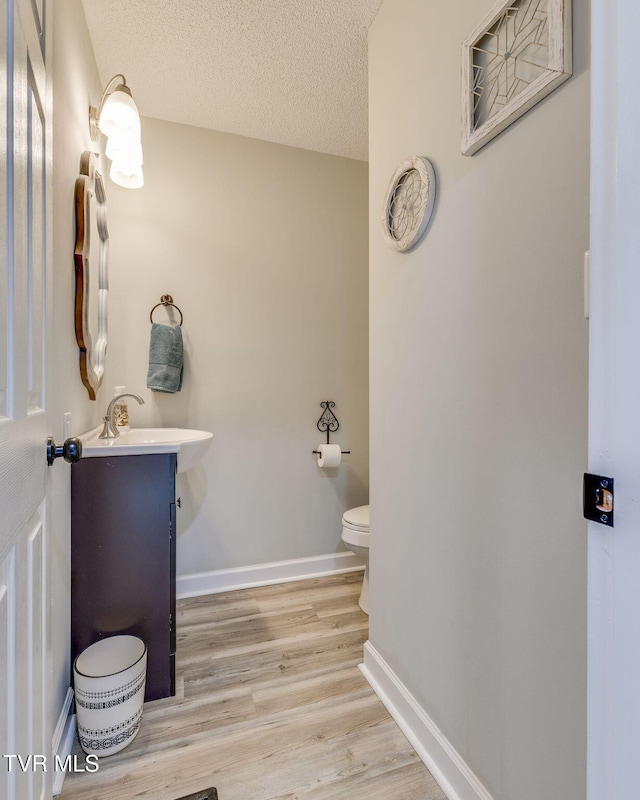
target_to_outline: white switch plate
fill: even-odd
[[[70,438],[71,434],[71,412],[65,412],[63,415],[63,433],[64,439]]]

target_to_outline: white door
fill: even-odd
[[[51,796],[51,762],[45,773],[42,757],[50,757],[51,735],[47,640],[48,618],[47,468],[45,454],[47,428],[44,366],[45,362],[48,232],[46,204],[47,177],[50,172],[50,121],[46,120],[49,103],[45,67],[45,26],[48,21],[46,0],[4,0],[0,5],[0,100],[0,403],[0,797],[10,800],[40,800]]]
[[[588,800],[638,800],[640,796],[640,773],[637,762],[640,751],[640,134],[640,62],[638,58],[638,32],[640,28],[640,3],[636,0],[592,0],[592,89],[590,363],[589,471],[615,479],[614,528],[589,523],[589,593]]]

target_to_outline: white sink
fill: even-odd
[[[82,443],[82,457],[96,457],[177,453],[177,473],[184,472],[199,462],[211,444],[213,434],[207,431],[176,428],[133,428],[122,433],[116,439],[100,439],[99,434],[103,428],[99,427],[80,436]]]

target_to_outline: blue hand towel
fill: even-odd
[[[182,386],[183,366],[183,341],[181,327],[157,323],[152,323],[151,328],[149,352],[149,365],[147,377],[147,387],[153,391],[168,393],[175,393],[180,391]]]

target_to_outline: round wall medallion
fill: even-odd
[[[426,157],[411,157],[404,160],[399,166],[392,177],[386,194],[382,212],[382,226],[387,243],[396,250],[404,252],[416,245],[426,230],[434,209],[436,186],[434,167]]]

